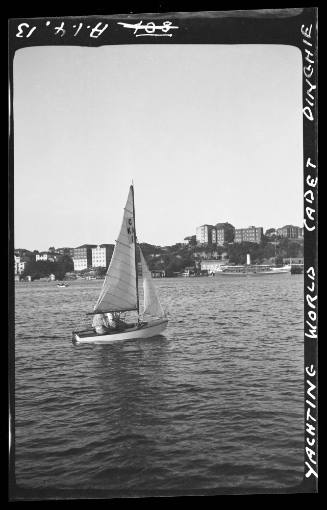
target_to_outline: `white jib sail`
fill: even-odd
[[[135,226],[133,212],[133,190],[131,185],[126,204],[121,228],[112,257],[99,298],[94,308],[94,312],[104,313],[102,312],[137,310],[136,272],[135,261]]]
[[[140,253],[142,268],[143,287],[144,293],[144,314],[152,315],[158,317],[164,317],[164,311],[159,300],[152,278],[146,262],[140,247]]]

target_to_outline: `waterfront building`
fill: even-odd
[[[107,268],[111,259],[112,253],[113,253],[114,245],[108,244],[101,244],[103,245],[99,245],[94,248],[92,248],[92,267],[102,267]]]
[[[212,244],[212,233],[215,228],[213,225],[204,224],[196,228],[196,240],[197,244],[207,245]],[[214,236],[215,238],[215,234],[214,232]]]
[[[14,255],[14,274],[17,275],[18,273],[18,265],[20,261],[20,257],[16,255]]]
[[[92,265],[92,247],[93,249],[97,246],[93,244],[85,244],[73,249],[75,250],[74,251],[73,259],[74,267],[74,271],[80,271],[86,269]]]
[[[43,261],[54,262],[58,261],[61,257],[62,256],[58,253],[52,252],[45,252],[36,253],[35,256],[36,263],[38,261]]]
[[[186,277],[193,276],[196,274],[196,268],[193,266],[187,266],[186,268],[185,266],[183,273],[182,271],[181,275]]]
[[[14,257],[14,274],[17,275],[21,275],[25,270],[27,265],[30,260],[30,257],[26,256],[20,256],[15,254]]]
[[[229,223],[227,222],[223,222],[225,223],[218,223],[215,225],[216,233],[216,239],[217,239],[216,243],[219,245],[223,245],[226,243],[230,243],[234,241],[235,231],[235,227]]]
[[[27,261],[20,261],[17,265],[17,272],[18,274],[22,274],[25,270],[27,265]]]
[[[280,236],[284,238],[303,238],[303,228],[291,225],[284,225],[286,226],[277,229],[277,234]]]
[[[213,249],[207,250],[204,249],[200,251],[195,251],[193,255],[195,260],[199,261],[204,260],[224,260],[228,258],[228,253],[226,252],[220,253],[215,249]]]
[[[35,260],[38,261],[48,261],[48,258],[50,254],[47,252],[41,252],[35,255]]]
[[[193,255],[194,257],[194,259],[201,260],[214,259],[218,260],[219,259],[219,255],[217,251],[215,250],[209,250],[211,251],[205,250],[204,249],[201,251],[195,251]]]
[[[260,227],[251,226],[247,228],[235,229],[235,236],[234,241],[235,243],[248,242],[260,243],[263,235],[263,229],[264,228]]]
[[[304,258],[295,257],[291,258],[287,257],[289,258],[283,258],[283,264],[288,265],[286,264],[299,265],[303,265],[304,263]]]
[[[15,255],[14,256],[14,274],[16,275],[20,275],[25,271],[26,267],[27,264],[29,260],[25,260],[25,258]]]
[[[166,276],[165,271],[163,270],[152,270],[151,273],[152,278],[161,278]]]

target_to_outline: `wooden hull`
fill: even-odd
[[[164,331],[168,323],[168,319],[157,319],[159,320],[154,320],[138,327],[129,328],[123,331],[117,332],[107,333],[99,335],[92,331],[77,331],[73,332],[73,338],[72,340],[74,344],[90,343],[97,344],[108,344],[114,342],[126,340],[149,338],[159,335]]]

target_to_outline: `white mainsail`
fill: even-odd
[[[147,314],[159,317],[163,317],[165,314],[160,302],[149,270],[141,249],[140,247],[140,253],[142,268],[143,287],[144,293],[144,314]]]
[[[126,204],[121,228],[112,257],[99,298],[94,308],[94,312],[100,313],[117,311],[118,312],[133,310],[138,310],[138,304],[135,255],[135,223],[134,216],[133,187],[131,186]]]

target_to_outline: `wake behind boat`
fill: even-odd
[[[124,212],[122,225],[105,279],[97,303],[90,315],[94,315],[91,328],[73,331],[73,344],[88,343],[100,344],[123,340],[146,338],[150,338],[161,334],[167,326],[168,320],[161,305],[143,254],[137,243],[135,223],[134,188],[131,184]],[[142,274],[144,295],[143,312],[140,315],[137,263],[137,249],[139,249],[142,268]],[[137,312],[137,319],[131,323],[123,320],[121,313]]]

